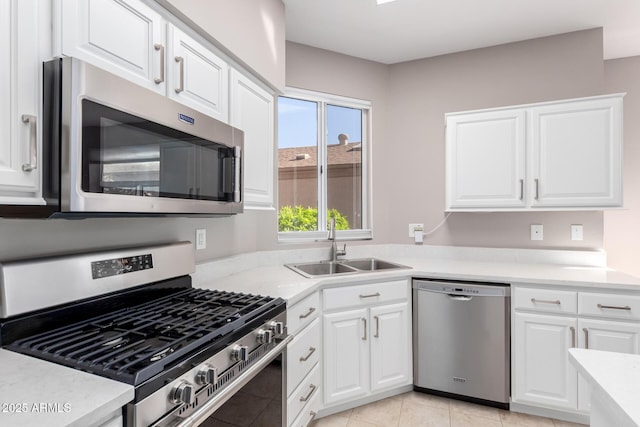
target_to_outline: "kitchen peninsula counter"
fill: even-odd
[[[129,385],[70,368],[6,350],[0,348],[0,376],[2,383],[0,390],[0,425],[6,426],[35,427],[77,426],[81,427],[101,425],[121,416],[121,408],[134,398],[134,388]]]

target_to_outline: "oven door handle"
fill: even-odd
[[[229,399],[269,364],[280,354],[284,351],[289,343],[294,338],[289,334],[285,339],[276,346],[270,352],[254,365],[250,367],[241,375],[215,397],[206,403],[199,409],[179,423],[173,427],[187,427],[196,426],[207,418],[223,405]]]

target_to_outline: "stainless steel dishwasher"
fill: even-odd
[[[415,390],[508,409],[510,393],[510,288],[508,284],[428,279],[413,279],[414,386]]]

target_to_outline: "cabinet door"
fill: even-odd
[[[235,70],[231,70],[231,101],[230,124],[244,131],[244,189],[245,207],[271,209],[274,205],[274,104],[274,96],[251,80]]]
[[[568,349],[576,345],[577,333],[577,319],[566,317],[524,313],[515,313],[515,329],[512,372],[513,388],[512,392],[513,400],[517,402],[539,404],[561,408],[577,409],[577,371],[570,363],[568,359]]]
[[[532,180],[530,189],[533,207],[579,207],[622,206],[622,96],[616,96],[589,100],[581,100],[532,108],[530,127]]]
[[[47,24],[50,14],[49,2],[34,0],[0,0],[0,52],[5,60],[0,68],[0,88],[2,95],[0,99],[0,204],[44,204],[39,195],[40,189],[41,159],[36,155],[40,152],[41,82],[42,60],[51,54],[45,44],[50,38],[50,30]]]
[[[446,185],[447,209],[454,210],[458,208],[521,208],[525,206],[525,112],[521,109],[507,109],[498,111],[447,116],[446,143]]]
[[[370,327],[366,309],[359,309],[350,311],[324,315],[324,376],[325,404],[329,404],[363,396],[369,392],[369,331]]]
[[[370,308],[371,338],[370,350],[371,354],[371,390],[376,391],[400,385],[412,383],[411,371],[411,324],[409,318],[409,306],[407,302],[397,304]]]
[[[165,93],[165,66],[164,23],[159,14],[139,0],[66,0],[61,2],[61,16],[62,54],[76,57],[163,94]]]
[[[168,28],[168,43],[169,47],[167,63],[167,88],[169,97],[224,122],[228,121],[228,67],[227,63],[197,41],[169,23]]]
[[[611,351],[621,353],[640,354],[640,324],[614,321],[585,319],[578,319],[579,342],[579,346],[583,348],[606,351]],[[590,410],[590,395],[588,383],[579,375],[578,390],[578,409],[586,411]]]

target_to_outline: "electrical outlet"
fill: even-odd
[[[409,224],[409,237],[413,238],[414,237],[416,232],[418,232],[422,233],[424,230],[424,224]]]
[[[575,224],[571,225],[571,239],[575,241],[579,241],[583,240],[583,226],[580,224]]]
[[[201,250],[206,248],[206,229],[196,229],[196,250]]]
[[[530,229],[530,235],[531,233],[530,239],[533,240],[543,240],[543,225],[539,224],[531,224]]]

